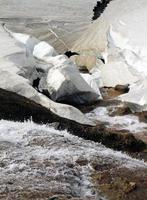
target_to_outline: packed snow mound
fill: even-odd
[[[104,65],[99,66],[99,70],[101,71],[101,77],[103,84],[103,86],[110,87],[115,87],[117,85],[122,85],[131,84],[138,80],[138,79],[137,75],[133,75],[131,71],[130,72],[130,67],[125,63],[121,61],[116,61],[114,62],[109,62]]]
[[[146,95],[147,81],[146,83],[147,75],[147,25],[147,1],[145,0],[116,0],[110,2],[102,15],[95,21],[90,25],[88,29],[75,43],[72,50],[77,52],[81,55],[77,56],[75,60],[79,67],[84,66],[88,69],[97,68],[101,71],[103,86],[113,87],[119,84],[124,85],[129,83],[131,88],[129,93],[119,98],[131,105],[133,102],[132,111],[134,112],[139,111],[146,110],[147,100]],[[86,59],[82,58],[85,53],[89,52],[90,59],[86,63]],[[102,63],[98,60],[103,60],[103,63]],[[138,108],[133,105],[137,104]]]
[[[92,10],[96,4],[97,0],[76,0],[72,1],[66,0],[55,0],[57,1],[49,0],[25,0],[20,2],[19,0],[0,0],[0,21],[7,23],[8,27],[15,32],[15,31],[32,35],[42,40],[48,41],[53,47],[61,53],[67,51],[67,49],[72,47],[74,41],[80,36],[83,31],[87,29],[87,27],[91,21],[93,13]]]
[[[135,83],[130,86],[130,90],[129,93],[121,95],[119,98],[121,100],[125,102],[130,108],[133,112],[138,112],[147,111],[147,78],[145,78]]]
[[[101,17],[90,25],[89,28],[73,46],[73,50],[79,52],[83,52],[89,50],[93,51],[97,55],[101,54],[102,58],[104,53],[107,53],[107,62],[117,59],[121,59],[134,69],[138,72],[144,72],[144,75],[147,75],[147,69],[146,71],[147,61],[147,37],[146,16],[147,4],[146,0],[137,1],[139,0],[132,1],[128,0],[120,1],[122,0],[116,0],[110,2]]]

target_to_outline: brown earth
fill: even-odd
[[[101,166],[101,169],[98,165],[97,170],[97,172],[94,172],[92,177],[94,182],[98,187],[98,190],[102,191],[100,193],[102,194],[110,200],[146,200],[147,198],[147,189],[146,191],[147,185],[147,170],[145,169],[141,169],[133,170],[126,168],[119,168],[112,166]]]

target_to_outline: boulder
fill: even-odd
[[[138,112],[147,111],[147,78],[145,78],[131,85],[130,88],[129,92],[120,96],[119,95],[119,100],[123,101],[130,108],[132,112]]]
[[[8,37],[9,36],[12,38],[14,43],[18,43],[19,44],[14,46],[18,47],[16,46],[21,46],[21,50],[23,48],[25,51],[25,57],[29,66],[29,67],[33,67],[40,68],[44,70],[45,70],[52,66],[49,66],[46,62],[46,57],[56,56],[57,54],[57,53],[53,47],[51,45],[44,41],[40,41],[40,40],[32,36],[26,34],[18,33],[13,32],[10,30],[4,25],[3,24],[3,29],[5,30],[1,31]],[[7,54],[10,55],[12,54]],[[11,42],[12,44],[12,41]]]
[[[42,42],[35,38],[27,35],[26,34],[14,33],[7,29],[4,24],[4,28],[8,34],[17,41],[22,44],[26,47],[26,58],[28,67],[24,67],[20,70],[19,74],[25,78],[30,80],[31,84],[35,86],[39,91],[44,92],[50,96],[52,100],[60,102],[64,102],[72,104],[87,104],[95,102],[99,99],[99,93],[94,91],[84,80],[80,75],[80,74],[73,62],[69,60],[66,56],[57,56],[57,54],[53,47],[47,43],[43,41]]]
[[[60,55],[62,56],[58,56],[50,58],[48,57],[46,61],[49,63],[52,63],[54,67],[50,68],[48,72],[46,79],[43,79],[40,84],[39,89],[41,91],[48,91],[49,94],[52,100],[59,102],[65,102],[71,104],[90,104],[99,100],[101,97],[98,87],[95,82],[95,86],[90,87],[80,74],[77,68],[74,64],[74,63],[64,56]],[[94,89],[92,88],[95,87]]]
[[[35,57],[38,59],[43,60],[44,57],[47,56],[54,56],[58,54],[56,53],[54,48],[46,42],[42,41],[43,42],[40,42],[36,45],[34,46],[33,55]]]
[[[24,66],[22,57],[26,60],[24,49],[18,46],[18,49],[14,39],[9,37],[9,35],[0,27],[0,33],[2,33],[3,37],[0,37],[0,43],[4,42],[6,44],[0,47],[0,51],[1,55],[6,55],[1,57],[0,74],[0,119],[23,121],[32,118],[33,121],[40,123],[51,123],[56,122],[56,127],[59,129],[65,129],[78,136],[91,140],[102,143],[110,147],[121,150],[134,150],[135,145],[135,151],[144,148],[144,144],[136,139],[129,133],[124,138],[124,133],[121,134],[117,132],[109,130],[103,126],[105,124],[98,124],[98,122],[96,127],[94,122],[88,118],[81,112],[77,109],[71,106],[63,104],[56,103],[49,99],[49,98],[42,94],[32,87],[32,80],[28,74],[28,70],[34,71],[34,67],[28,65]],[[64,64],[64,57],[61,56],[60,59],[56,59],[56,57],[46,57],[46,66],[52,64],[51,58],[55,62],[57,66],[60,65],[62,58]],[[9,51],[6,51],[5,46],[9,46]],[[26,70],[22,76],[24,69]]]
[[[26,79],[16,74],[11,73],[7,71],[0,71],[0,88],[4,89],[8,91],[14,92],[17,94],[27,98],[46,108],[55,114],[61,117],[75,121],[76,121],[79,123],[93,125],[95,124],[90,120],[81,112],[77,109],[71,106],[65,104],[61,104],[57,103],[54,102],[44,95],[40,93],[36,90],[29,84],[29,80]]]
[[[16,38],[21,38],[19,45],[20,44],[25,44],[26,47],[26,41],[30,40],[28,39],[27,35],[19,34],[15,34],[14,36],[16,37],[10,38],[13,36],[13,33],[9,33],[4,30],[3,27],[0,27],[0,35],[2,35],[2,37],[0,37],[0,42],[5,42],[5,46],[9,46],[9,51],[6,52],[4,47],[3,45],[0,49],[0,53],[5,56],[1,57],[2,65],[0,65],[0,88],[5,90],[8,91],[13,92],[28,99],[33,101],[52,112],[61,117],[72,120],[79,122],[77,123],[82,123],[92,125],[96,124],[90,120],[81,112],[77,109],[71,106],[63,104],[59,104],[54,102],[44,95],[40,93],[34,88],[32,87],[33,83],[32,84],[34,77],[36,80],[37,74],[38,76],[37,71],[39,68],[28,64],[32,64],[30,63],[23,63],[24,60],[27,60],[27,56],[25,56],[25,52],[23,47],[17,47]],[[37,39],[33,40],[35,39],[31,40],[30,41],[32,45],[28,45],[27,47],[30,51],[30,55],[32,55],[34,50],[34,43],[36,44]],[[49,51],[48,52],[49,48],[45,53],[44,55],[48,55]],[[47,65],[45,66],[50,66],[49,63],[44,63]]]
[[[138,79],[137,75],[133,74],[129,66],[124,63],[125,62],[120,61],[117,61],[113,62],[108,62],[107,64],[99,66],[99,70],[101,71],[101,77],[103,84],[103,86],[110,87],[115,87],[117,85],[122,85],[131,84],[137,81]]]
[[[99,89],[101,85],[101,81],[100,74],[97,72],[96,72],[92,74],[85,73],[81,73],[82,78],[86,81],[88,85],[92,88],[99,97],[99,99],[102,99],[102,97]]]

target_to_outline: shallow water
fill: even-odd
[[[115,129],[122,130],[126,130],[130,131],[130,133],[139,133],[147,131],[147,123],[143,122],[140,122],[138,117],[132,114],[130,114],[122,116],[111,116],[110,113],[111,115],[110,109],[113,113],[113,110],[115,110],[115,107],[113,106],[109,106],[107,107],[98,107],[90,112],[90,113],[85,114],[91,119],[100,121],[108,123],[107,127],[111,127]]]

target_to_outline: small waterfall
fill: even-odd
[[[104,163],[124,166],[130,168],[143,167],[147,167],[143,161],[133,159],[125,154],[107,148],[100,144],[85,140],[69,134],[67,131],[59,131],[47,125],[38,125],[32,122],[28,122],[20,123],[1,120],[0,123],[0,195],[6,196],[4,195],[14,196],[14,199],[20,199],[16,197],[23,194],[25,191],[27,192],[31,191],[34,195],[37,191],[43,195],[56,194],[68,196],[77,197],[84,199],[97,200],[102,199],[96,191],[93,183],[91,179],[91,174],[93,171],[92,162],[97,161]]]

